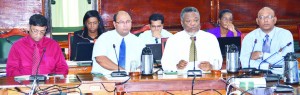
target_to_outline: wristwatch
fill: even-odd
[[[259,56],[259,58],[262,58],[263,56],[263,52],[261,52]]]

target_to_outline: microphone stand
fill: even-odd
[[[35,92],[37,85],[38,87],[39,81],[45,81],[46,80],[46,76],[42,75],[38,75],[40,64],[42,60],[46,50],[46,48],[43,48],[43,52],[37,67],[36,74],[35,75],[31,75],[29,78],[31,81],[33,78],[33,81],[30,93],[29,94],[29,95],[33,95]]]
[[[202,76],[202,71],[200,70],[196,70],[195,67],[195,60],[196,50],[196,46],[195,42],[196,44],[195,40],[196,42],[196,37],[194,37],[194,65],[193,70],[188,70],[187,73],[188,77]]]
[[[251,68],[250,65],[251,60],[251,56],[254,50],[255,46],[257,42],[257,39],[255,39],[253,48],[252,49],[249,59],[248,64],[248,68],[242,68],[242,71],[246,73],[251,74],[257,69],[255,68]]]
[[[118,59],[115,47],[115,44],[113,44],[113,46],[115,53],[118,64],[118,71],[113,71],[111,74],[112,77],[123,77],[127,76],[127,73],[124,71],[120,71],[119,63],[119,59]]]
[[[282,48],[278,49],[280,50],[276,52],[267,58],[261,61],[258,68],[258,72],[262,71],[264,71],[260,69],[261,64],[265,62],[267,62],[268,58],[269,59],[283,50],[288,46],[292,44],[291,43],[290,41],[287,45]],[[278,61],[273,64],[272,66],[276,64],[282,60],[282,59]],[[267,72],[269,72],[268,69]],[[268,63],[270,64],[269,61]]]

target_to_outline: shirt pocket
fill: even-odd
[[[44,70],[45,71],[49,71],[47,72],[53,71],[53,70],[55,67],[54,57],[46,56],[44,56],[44,57],[41,64],[40,63],[40,68]]]

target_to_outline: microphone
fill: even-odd
[[[29,95],[33,95],[35,92],[36,88],[38,85],[39,81],[45,81],[46,80],[46,76],[42,75],[38,75],[38,71],[39,71],[40,64],[44,56],[44,54],[46,50],[45,46],[43,49],[42,55],[39,61],[35,75],[31,75],[29,78],[30,82],[32,82],[33,81],[30,93],[29,94]]]
[[[285,59],[283,57],[282,59],[276,62],[270,66],[270,69],[277,68],[282,68],[282,66],[275,65],[278,63],[282,61],[283,60]]]
[[[260,70],[260,67],[262,63],[267,62],[268,58],[269,59],[283,50],[287,47],[291,45],[292,42],[289,42],[287,45],[279,49],[280,50],[274,53],[273,54],[262,61],[261,61],[259,65],[258,70]],[[275,64],[275,63],[274,62],[274,64]]]
[[[127,76],[127,73],[124,71],[120,71],[119,63],[119,59],[118,59],[115,47],[115,44],[113,44],[113,46],[115,53],[118,64],[118,71],[115,71],[111,73],[111,76],[114,77],[123,77]]]
[[[254,43],[249,59],[248,64],[248,68],[243,68],[242,71],[249,73],[253,72],[252,71],[256,70],[256,68],[250,68],[250,61],[251,63],[250,59],[251,61],[251,56],[253,52],[257,42],[257,38],[256,40],[255,38]]]
[[[195,41],[196,43],[196,37],[192,37],[194,38],[194,52],[193,50],[194,54],[194,65],[193,70],[188,70],[187,73],[188,77],[202,76],[202,71],[200,70],[196,70],[195,67],[195,63],[196,59],[195,61],[196,51],[196,46]]]
[[[13,43],[7,38],[6,37],[6,41],[12,45]]]
[[[40,64],[44,56],[46,49],[44,46],[43,50],[42,55],[39,61],[35,75],[31,75],[29,78],[29,79],[31,82],[36,80],[41,81],[45,81],[46,80],[46,76],[42,75],[38,75]]]

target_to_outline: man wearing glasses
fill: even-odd
[[[146,31],[139,35],[139,38],[143,40],[144,43],[145,41],[145,44],[157,44],[161,43],[161,38],[167,38],[173,35],[171,34],[173,33],[168,32],[167,30],[163,29],[164,19],[163,15],[159,14],[152,14],[149,19],[150,28],[151,30]]]
[[[115,30],[113,30],[103,33],[97,40],[94,45],[92,58],[93,62],[92,73],[101,73],[105,75],[110,74],[112,70],[113,71],[119,70],[118,69],[118,64],[119,62],[120,70],[125,70],[128,72],[130,67],[130,63],[135,62],[136,62],[140,63],[141,59],[141,54],[142,50],[145,46],[142,41],[138,39],[138,37],[130,33],[131,28],[132,24],[132,20],[130,16],[127,12],[123,11],[120,11],[114,15],[113,20],[113,24],[115,28]]]
[[[6,72],[7,72],[7,76],[33,75],[35,75],[38,71],[38,74],[68,74],[68,67],[60,47],[56,41],[52,39],[45,37],[45,35],[47,27],[47,19],[43,16],[39,14],[36,14],[31,16],[29,20],[30,28],[29,35],[22,38],[15,42],[12,46],[8,56]]]
[[[240,54],[241,63],[243,68],[248,68],[248,64],[250,64],[250,67],[254,68],[258,68],[261,62],[260,69],[268,69],[269,65],[282,65],[283,63],[283,56],[284,56],[289,52],[294,52],[293,38],[292,34],[288,30],[274,26],[276,24],[277,18],[275,14],[274,10],[268,7],[265,7],[260,10],[259,11],[257,16],[256,21],[259,26],[260,27],[256,29],[247,34],[242,42],[241,55]],[[280,49],[284,49],[278,53],[274,55],[272,55],[280,50]],[[288,43],[291,43],[291,45],[287,46]],[[252,48],[254,48],[252,53]],[[255,44],[255,40],[257,40],[256,42]],[[286,48],[282,48],[286,46]],[[249,58],[251,58],[250,62]]]

